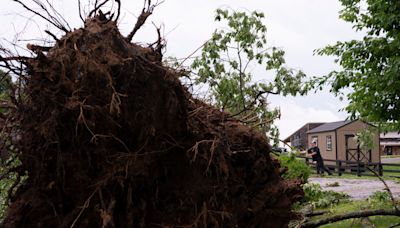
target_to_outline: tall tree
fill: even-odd
[[[296,95],[298,93],[303,93],[306,91],[301,89],[304,73],[300,71],[296,71],[285,66],[284,51],[275,47],[267,47],[267,36],[266,38],[267,27],[263,24],[264,14],[256,11],[250,13],[237,11],[218,9],[216,12],[215,21],[228,27],[215,30],[211,38],[203,47],[201,52],[201,56],[195,59],[192,65],[196,75],[196,83],[206,83],[211,90],[210,97],[213,103],[222,109],[226,110],[246,124],[260,129],[267,132],[275,138],[279,135],[277,129],[271,124],[280,114],[278,109],[272,109],[268,108],[267,98],[268,94]],[[266,71],[272,71],[275,76],[269,78],[264,76],[261,81],[255,82],[252,70],[257,67],[262,67]],[[268,75],[264,71],[263,74]]]
[[[400,76],[399,72],[400,66],[400,1],[396,0],[339,0],[344,8],[340,12],[340,18],[348,22],[353,23],[355,31],[362,31],[366,34],[362,40],[352,40],[344,42],[338,42],[334,45],[330,45],[317,51],[319,55],[337,56],[336,61],[341,65],[342,70],[338,71],[334,71],[323,77],[313,79],[313,82],[320,86],[324,84],[330,84],[332,92],[342,95],[345,90],[350,103],[346,108],[353,118],[358,118],[388,126],[388,129],[395,129],[400,130]]]

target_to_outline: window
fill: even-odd
[[[311,138],[311,142],[316,142],[316,146],[318,146],[318,136],[312,136]]]
[[[384,150],[384,151],[386,155],[392,155],[392,151],[393,153],[392,148],[391,146],[386,146]]]
[[[332,151],[332,139],[331,135],[327,135],[329,136],[326,136],[326,150],[328,151]]]

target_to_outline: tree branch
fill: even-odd
[[[240,45],[241,44],[237,43],[237,52],[239,63],[239,86],[240,92],[242,99],[243,109],[247,108],[246,107],[245,103],[245,99],[243,91],[243,76],[244,72],[242,70],[242,63],[241,52]]]
[[[185,61],[186,61],[190,58],[197,52],[204,47],[207,43],[208,42],[211,40],[209,39],[206,41],[197,48],[190,54],[182,60],[178,67],[177,67],[178,69],[181,68]],[[194,73],[193,71],[192,73]]]
[[[332,216],[315,221],[311,221],[304,223],[300,225],[301,228],[305,228],[318,227],[325,224],[332,223],[336,222],[353,218],[357,218],[373,216],[380,215],[391,215],[400,216],[400,212],[394,209],[379,209],[377,210],[371,210],[352,212],[347,214]]]
[[[239,112],[235,114],[233,114],[229,116],[230,118],[233,117],[237,116],[247,111],[251,110],[251,107],[256,103],[258,98],[264,94],[269,93],[267,94],[272,94],[276,95],[280,93],[277,92],[267,91],[259,91],[259,92],[254,99],[251,104],[246,107],[244,107],[244,109]]]

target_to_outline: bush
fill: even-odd
[[[372,195],[368,197],[368,201],[371,205],[378,206],[386,205],[391,199],[389,193],[386,191],[377,191],[372,194]]]
[[[304,184],[303,188],[304,192],[304,198],[302,204],[311,204],[313,208],[325,208],[331,206],[336,205],[340,202],[349,198],[349,195],[343,193],[331,191],[324,191],[319,184],[313,183],[306,183],[308,184]]]
[[[282,167],[287,167],[287,172],[282,175],[283,178],[288,179],[301,178],[305,184],[306,184],[311,173],[311,170],[309,166],[305,164],[304,160],[299,160],[295,155],[294,153],[291,153],[287,154],[282,154],[278,157]]]

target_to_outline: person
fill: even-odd
[[[317,146],[316,140],[311,143],[311,148],[308,149],[308,154],[312,156],[313,161],[316,161],[317,165],[316,167],[317,171],[317,174],[323,174],[325,170],[328,174],[328,175],[332,175],[332,174],[329,169],[327,169],[324,165],[323,159],[320,153],[320,149]]]

